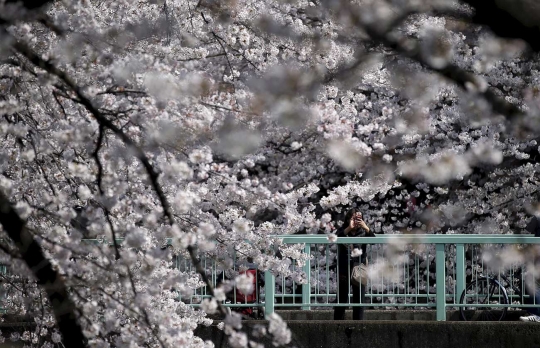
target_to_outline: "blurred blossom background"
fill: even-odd
[[[236,347],[250,344],[236,313],[227,314],[220,304],[235,283],[242,292],[252,291],[250,275],[240,273],[234,264],[254,263],[260,272],[272,269],[283,294],[308,280],[300,266],[310,257],[312,266],[330,266],[330,277],[311,277],[311,287],[336,288],[336,245],[304,254],[302,246],[285,245],[273,236],[287,234],[326,234],[331,242],[348,208],[359,208],[367,225],[377,234],[521,234],[532,216],[540,216],[539,192],[540,68],[538,38],[540,7],[533,0],[361,0],[357,1],[257,0],[51,1],[1,1],[0,9],[0,203],[22,219],[28,228],[11,231],[7,220],[0,217],[0,260],[25,287],[2,283],[8,313],[31,315],[45,334],[30,333],[12,338],[50,347],[66,337],[66,327],[40,277],[29,265],[44,262],[61,279],[74,332],[99,348],[128,341],[141,346],[212,346],[192,334],[197,325],[211,325],[210,313],[228,315],[223,327]],[[419,259],[423,277],[413,290],[420,294],[434,291],[432,246],[415,247],[395,243],[371,248],[378,255],[369,274],[392,281],[374,290],[381,294],[403,291],[407,279],[395,269]],[[494,269],[505,271],[513,264],[525,262],[532,256],[516,248],[484,249],[474,256]],[[292,339],[285,323],[276,315],[266,332],[279,345]],[[204,288],[211,296],[199,309],[188,306],[177,297]],[[215,261],[227,279],[222,284],[212,283],[208,267],[197,261],[202,257]],[[22,232],[41,252],[28,256],[15,240]],[[180,256],[193,266],[190,272],[175,269],[174,258]],[[109,240],[112,244],[81,243],[81,239]],[[447,250],[448,261],[455,257],[455,250]]]

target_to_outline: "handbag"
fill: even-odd
[[[363,286],[367,285],[368,276],[367,275],[367,266],[363,264],[359,264],[359,265],[354,266],[351,273],[351,284],[355,286],[360,286],[360,284],[365,285]]]

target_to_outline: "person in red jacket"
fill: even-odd
[[[236,299],[236,304],[257,303],[257,268],[251,268],[245,271],[239,273],[242,274],[250,274],[253,282],[253,291],[249,294],[245,294],[241,292],[237,287],[235,291]],[[244,315],[249,316],[253,316],[254,312],[252,307],[239,307],[234,310]]]

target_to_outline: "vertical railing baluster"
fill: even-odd
[[[439,242],[436,246],[436,313],[437,321],[446,321],[446,288],[445,284],[446,280],[445,271],[445,244]]]
[[[303,269],[306,275],[307,282],[302,285],[302,305],[303,303],[302,310],[311,310],[311,284],[310,280],[311,272],[311,267],[310,263],[311,255],[311,244],[306,243],[304,249],[304,253],[308,255],[308,259],[305,262]]]
[[[418,305],[418,298],[420,294],[420,288],[419,290],[420,284],[420,272],[419,257],[420,256],[416,255],[415,260],[415,275],[416,281],[415,285],[416,291],[415,304]]]
[[[325,246],[326,247],[325,251],[326,261],[325,265],[326,267],[326,295],[327,295],[326,299],[326,303],[329,303],[330,287],[330,283],[329,285],[330,280],[329,267],[329,251],[330,253],[329,248],[327,243]]]
[[[268,270],[265,273],[265,285],[264,283],[265,289],[265,318],[268,318],[270,314],[274,313],[275,303],[275,275]]]
[[[456,245],[456,293],[454,294],[455,298],[454,299],[454,303],[459,303],[461,295],[465,289],[465,248],[464,244],[460,243]]]
[[[295,304],[297,303],[296,294],[296,283],[293,277],[292,279],[292,303]],[[293,261],[291,266],[293,274],[295,273],[296,269],[295,270],[295,265],[297,261]],[[284,279],[284,284],[286,284],[285,280],[285,276]]]

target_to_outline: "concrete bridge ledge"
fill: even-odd
[[[504,322],[447,322],[425,321],[388,321],[384,320],[374,321],[299,321],[288,321],[293,337],[290,347],[305,348],[351,348],[355,347],[384,348],[480,348],[540,347],[540,323]],[[206,340],[211,340],[218,347],[229,348],[226,335],[214,325],[209,327],[201,327],[196,330],[195,334]],[[254,325],[265,323],[265,321],[254,321],[244,321],[244,327],[248,330]],[[264,338],[259,342],[268,347],[272,346],[270,338]]]
[[[364,316],[365,320],[389,320],[412,321],[436,321],[436,310],[406,310],[366,310]],[[276,313],[280,315],[284,320],[333,320],[333,311],[327,309],[325,310],[277,310]],[[520,316],[526,315],[526,311],[516,310],[508,310],[504,320],[507,321],[518,321]],[[455,310],[449,310],[446,314],[446,321],[461,321],[459,311]],[[346,319],[352,319],[352,311],[347,309],[345,316]]]

